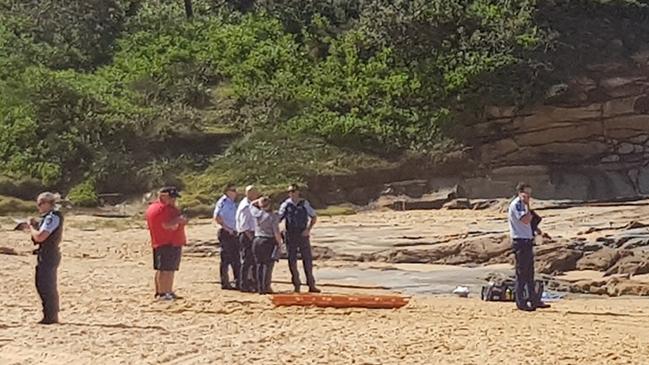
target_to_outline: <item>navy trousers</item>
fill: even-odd
[[[267,294],[271,292],[272,273],[274,265],[274,261],[272,256],[273,250],[276,245],[276,241],[275,238],[265,237],[256,237],[253,241],[253,250],[256,267],[257,292],[260,294]]]
[[[229,278],[229,267],[232,267],[236,287],[240,288],[240,276],[241,266],[238,239],[236,235],[231,234],[223,229],[218,230],[218,237],[220,244],[220,256],[221,260],[220,265],[220,273],[221,287],[225,289],[230,288],[231,286]]]
[[[515,280],[516,284],[515,297],[517,308],[522,309],[532,307],[537,303],[533,303],[537,296],[534,291],[535,290],[534,271],[534,264],[533,239],[513,239],[513,248],[515,255]]]
[[[37,257],[37,264],[35,272],[35,282],[37,290],[42,303],[43,313],[44,320],[58,321],[59,305],[59,296],[57,288],[57,272],[61,257],[58,248],[52,249],[46,249],[40,248]]]
[[[288,256],[288,262],[293,284],[295,288],[299,288],[301,284],[298,266],[297,267],[298,253],[300,253],[306,278],[309,288],[315,288],[316,285],[313,273],[313,260],[311,246],[309,237],[302,236],[301,232],[287,232],[286,237],[285,236]]]
[[[244,233],[239,233],[239,245],[241,260],[241,268],[239,276],[240,278],[240,289],[244,291],[257,291],[256,279],[255,258],[253,252],[253,239]]]

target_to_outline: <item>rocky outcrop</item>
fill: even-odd
[[[623,251],[610,248],[603,248],[600,250],[586,254],[577,262],[576,269],[579,270],[583,270],[606,271],[614,265],[621,258],[632,253],[629,251]]]
[[[643,253],[634,254],[628,255],[620,259],[606,271],[605,276],[610,276],[616,274],[627,274],[632,276],[636,275],[640,275],[649,273],[649,255]]]
[[[395,263],[419,263],[442,264],[458,265],[467,264],[478,264],[511,262],[511,244],[508,236],[494,235],[487,235],[471,239],[454,241],[453,243],[449,243],[437,244],[430,248],[412,249],[405,249],[397,248],[359,256],[357,260],[364,261],[373,261]]]
[[[561,87],[561,92],[539,105],[520,108],[491,106],[485,108],[481,121],[470,126],[464,134],[468,145],[474,146],[474,158],[479,161],[485,174],[466,181],[465,188],[468,197],[507,196],[517,180],[526,180],[538,187],[536,195],[542,198],[586,200],[636,196],[649,193],[649,70],[630,60],[613,69],[609,67],[593,67]]]
[[[575,282],[569,282],[553,279],[548,282],[547,288],[551,290],[564,291],[575,293],[583,294],[606,295],[614,297],[625,295],[645,296],[649,296],[649,283],[631,279],[627,276],[596,280],[582,280]]]
[[[583,252],[560,245],[549,245],[545,246],[537,247],[535,263],[536,272],[547,274],[556,274],[565,272],[575,270],[579,259],[583,256]]]

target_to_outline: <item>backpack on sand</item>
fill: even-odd
[[[483,286],[481,292],[481,299],[485,301],[500,301],[511,302],[515,301],[515,282],[512,280],[507,280],[497,283],[491,282],[487,285]],[[529,300],[534,303],[540,302],[544,289],[544,283],[540,280],[535,280],[535,298]]]

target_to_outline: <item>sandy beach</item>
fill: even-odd
[[[1,266],[0,364],[378,364],[646,364],[649,357],[649,301],[642,298],[568,297],[556,303],[548,310],[526,313],[516,311],[512,303],[484,303],[474,296],[467,299],[441,295],[415,294],[408,306],[398,310],[291,308],[274,308],[266,296],[221,291],[217,283],[218,257],[193,254],[184,257],[176,281],[177,293],[185,298],[172,303],[153,301],[151,258],[147,233],[141,221],[132,219],[118,221],[81,216],[69,217],[62,246],[63,260],[59,272],[59,289],[61,297],[61,326],[39,326],[40,304],[33,284],[34,258],[30,253],[32,246],[22,233],[10,231],[10,220],[1,221],[6,238],[0,246],[14,250],[18,255],[0,255]],[[389,220],[400,224],[418,217],[434,217],[434,212],[396,213],[363,213],[352,217],[324,219],[314,240],[326,241],[325,237],[342,225]],[[205,220],[189,226],[188,236],[192,242],[214,242],[215,229]],[[319,283],[325,292],[384,293],[384,290],[354,289],[329,286],[340,282],[322,279]],[[317,261],[316,275],[352,264],[333,261]],[[288,281],[286,261],[277,265],[275,281]],[[275,291],[290,290],[288,285],[274,283]]]

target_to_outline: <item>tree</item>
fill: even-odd
[[[186,17],[189,19],[193,18],[193,11],[192,0],[184,0],[184,4],[185,8]]]

